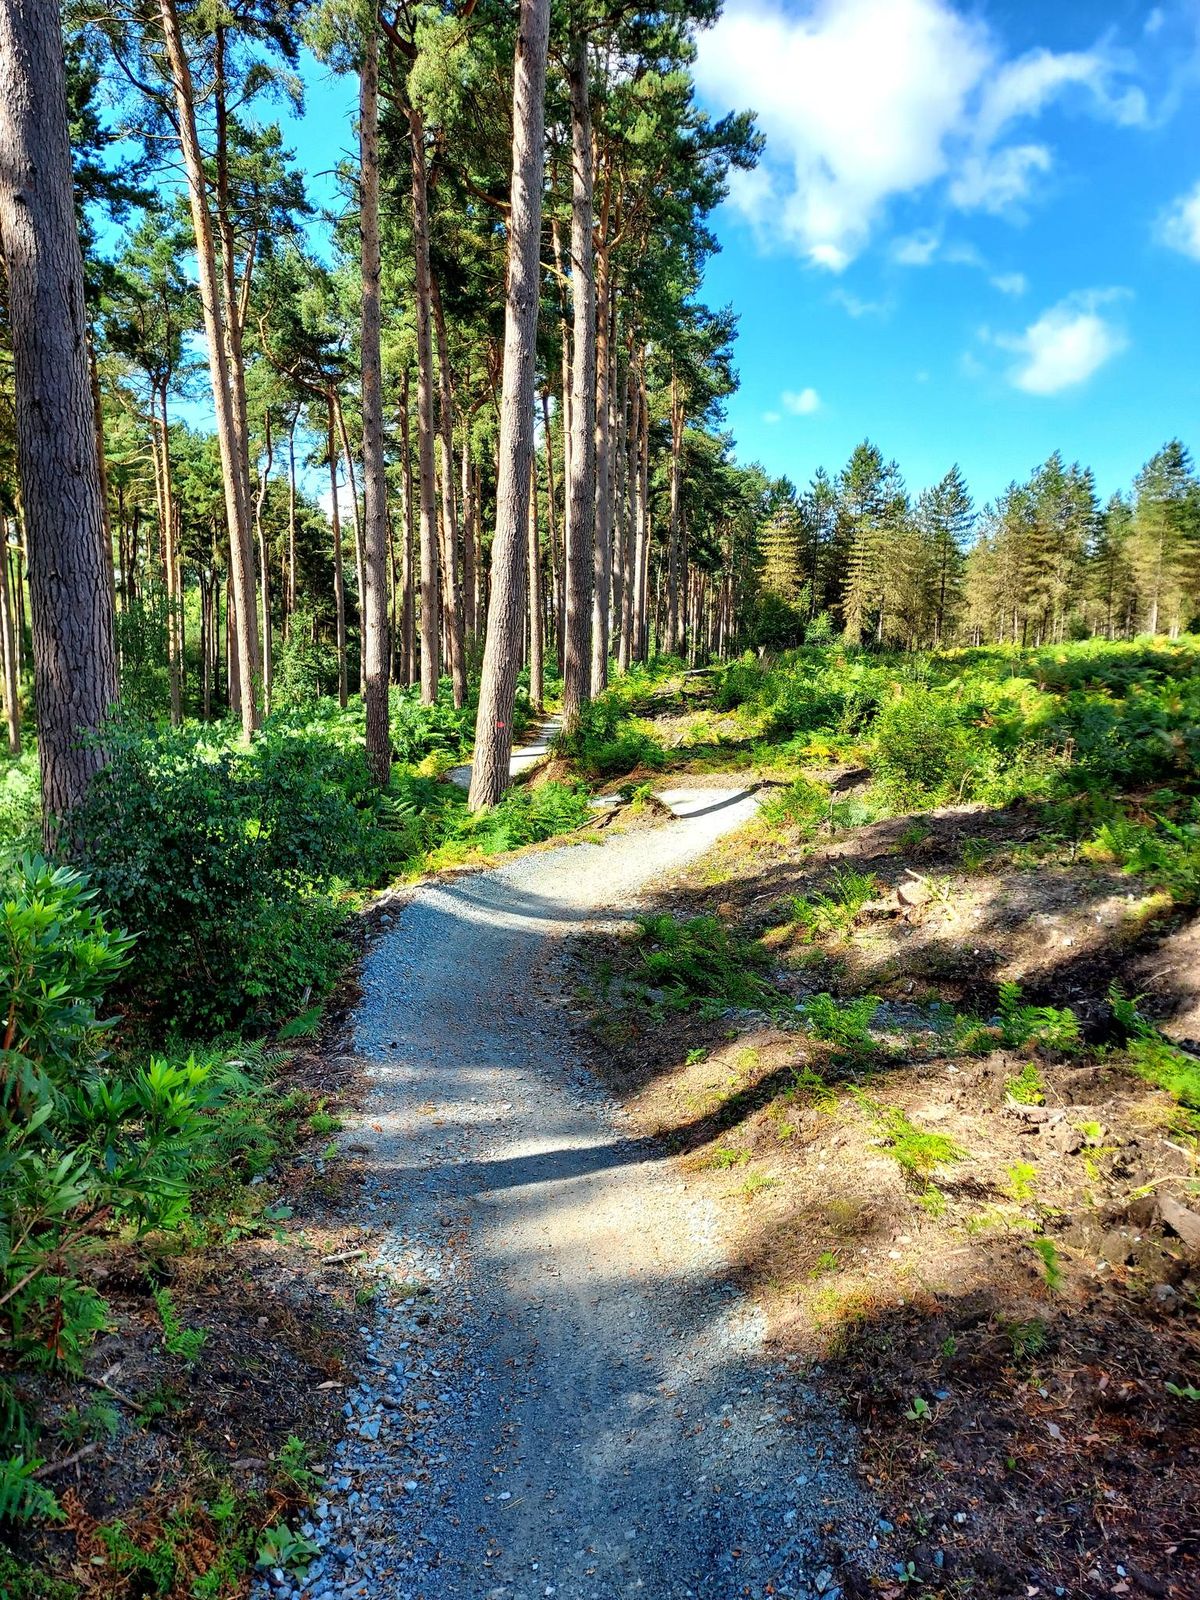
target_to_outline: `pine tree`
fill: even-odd
[[[928,568],[927,604],[932,644],[937,648],[951,635],[962,603],[965,568],[965,548],[974,520],[973,502],[960,469],[956,463],[936,486],[922,492],[917,504],[916,521],[920,534],[923,556]]]
[[[1196,601],[1200,588],[1197,566],[1200,561],[1200,529],[1197,517],[1197,488],[1189,453],[1178,439],[1168,442],[1139,473],[1135,482],[1132,527],[1127,549],[1142,601],[1140,622],[1150,634],[1165,630],[1175,637],[1183,625],[1187,608]]]

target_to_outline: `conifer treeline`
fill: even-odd
[[[1142,632],[1178,634],[1200,617],[1200,487],[1185,446],[1172,439],[1139,472],[1128,494],[1117,493],[1101,506],[1091,471],[1054,453],[1023,482],[1013,482],[999,498],[978,511],[957,465],[936,485],[912,496],[898,468],[868,441],[859,446],[836,479],[819,470],[805,490],[798,492],[786,479],[755,484],[760,505],[754,547],[759,561],[738,613],[752,642],[781,645],[836,628],[853,641],[911,649],[954,643],[1039,645],[1092,635],[1123,639]]]

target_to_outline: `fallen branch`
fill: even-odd
[[[321,1266],[339,1264],[361,1258],[366,1255],[366,1251],[363,1247],[334,1253],[321,1259]]]
[[[144,1413],[145,1409],[144,1405],[118,1390],[103,1379],[83,1374],[83,1380],[92,1386],[106,1393],[138,1414]]]
[[[96,1441],[83,1446],[68,1456],[47,1463],[39,1468],[32,1474],[33,1478],[39,1480],[47,1478],[67,1469],[93,1454],[99,1447]]]

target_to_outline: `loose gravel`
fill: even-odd
[[[354,1048],[372,1082],[364,1111],[342,1138],[367,1153],[360,1223],[377,1294],[363,1325],[358,1383],[345,1397],[345,1434],[304,1534],[320,1549],[303,1582],[276,1570],[256,1587],[261,1600],[548,1600],[766,1600],[839,1600],[837,1551],[875,1546],[879,1515],[853,1477],[854,1435],[841,1418],[764,1349],[762,1316],[732,1284],[717,1209],[689,1194],[660,1146],[632,1138],[618,1108],[583,1069],[573,1044],[563,956],[581,928],[628,918],[652,881],[692,860],[754,813],[751,793],[708,789],[670,795],[679,818],[655,829],[528,855],[492,871],[443,879],[420,890],[391,921],[366,958]]]

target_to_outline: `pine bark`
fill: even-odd
[[[677,377],[673,371],[670,388],[671,453],[670,458],[668,546],[667,559],[667,609],[665,650],[668,655],[677,655],[681,644],[681,545],[682,539],[680,494],[683,427],[683,410]]]
[[[265,444],[254,509],[254,528],[259,560],[262,681],[263,714],[269,716],[273,674],[273,644],[271,618],[271,578],[263,516],[268,492],[274,452],[270,407],[264,413]]]
[[[590,690],[594,697],[607,688],[611,614],[610,609],[612,574],[612,481],[611,464],[612,442],[610,389],[613,375],[611,338],[609,261],[606,248],[602,247],[596,257],[596,364],[595,422],[596,478]],[[602,232],[607,228],[606,218]]]
[[[107,758],[98,735],[118,693],[112,594],[105,551],[106,529],[88,355],[82,257],[74,210],[59,10],[50,0],[6,0],[0,7],[0,250],[6,265],[13,362],[17,458],[27,536],[44,832],[48,848],[58,841],[62,826]]]
[[[348,703],[347,637],[344,571],[341,524],[338,493],[338,476],[339,448],[336,430],[336,409],[332,388],[327,396],[327,450],[330,474],[334,580],[335,616],[339,706],[345,708]]]
[[[364,508],[363,565],[364,586],[362,651],[367,759],[377,785],[386,786],[390,772],[391,747],[389,719],[390,644],[387,587],[388,524],[383,424],[380,286],[381,278],[379,211],[379,73],[377,21],[374,13],[368,19],[360,81],[361,198],[360,209],[362,303],[361,316],[361,387],[363,430]]]
[[[544,167],[544,107],[550,0],[522,0],[514,69],[512,176],[496,523],[470,800],[473,810],[495,805],[508,785],[516,682],[523,643],[528,529],[534,450],[536,342],[540,288],[540,252]]]
[[[0,667],[3,673],[4,709],[9,751],[13,755],[19,754],[21,747],[18,669],[15,639],[15,622],[9,572],[8,547],[8,519],[0,516]]]
[[[230,546],[230,575],[234,605],[236,646],[241,669],[238,675],[243,735],[248,741],[259,722],[256,687],[260,672],[246,456],[240,445],[240,432],[218,273],[204,162],[197,129],[193,82],[174,0],[159,0],[161,21],[173,91],[196,246],[198,277],[222,470]]]
[[[467,689],[461,593],[458,553],[458,533],[454,486],[455,467],[453,444],[453,396],[446,325],[439,289],[431,274],[431,296],[438,350],[440,479],[441,483],[443,604],[454,706],[460,709],[465,702]]]
[[[545,634],[542,578],[537,506],[536,456],[531,453],[531,476],[528,515],[527,559],[528,563],[527,583],[529,627],[529,647],[528,651],[530,703],[534,710],[540,712],[544,709],[544,656]]]
[[[628,672],[632,661],[633,641],[635,541],[634,537],[637,463],[637,446],[638,390],[635,366],[631,357],[628,364],[627,385],[623,411],[623,482],[620,497],[620,623],[617,666],[622,674]]]
[[[433,369],[427,178],[423,124],[419,111],[410,106],[408,113],[412,154],[412,200],[414,237],[418,375],[418,473],[420,516],[420,588],[421,702],[428,705],[436,703],[440,673],[440,616],[438,586],[438,546],[434,448]]]
[[[648,504],[649,431],[648,395],[643,370],[639,375],[638,392],[638,462],[634,493],[634,578],[632,656],[635,661],[645,661],[648,653],[648,616],[649,537]]]
[[[419,681],[420,671],[416,641],[416,614],[414,568],[414,516],[410,424],[410,380],[407,369],[404,374],[400,410],[402,465],[401,481],[402,485],[403,550],[402,565],[402,614],[401,629],[402,651],[402,682],[407,686]]]
[[[556,520],[556,499],[553,448],[549,409],[549,389],[544,389],[541,396],[547,483],[547,536],[550,564],[550,589],[556,659],[560,674],[563,666],[563,603],[560,571],[558,534]]]
[[[571,240],[573,310],[573,344],[567,522],[563,726],[568,733],[577,726],[590,691],[593,560],[595,529],[596,308],[593,263],[593,153],[588,80],[589,67],[586,38],[576,40],[569,69],[572,131],[572,217]]]

